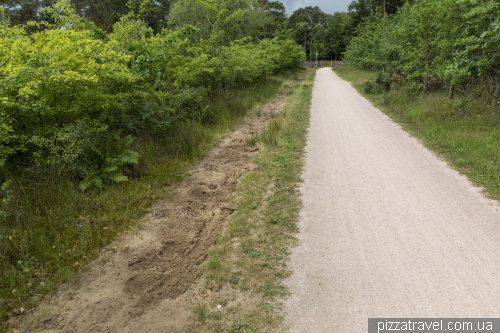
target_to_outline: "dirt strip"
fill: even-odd
[[[201,266],[207,259],[207,251],[219,236],[228,218],[235,210],[227,203],[236,190],[239,177],[245,172],[253,168],[252,158],[258,153],[259,146],[250,147],[246,141],[263,128],[273,113],[279,112],[283,107],[290,88],[286,88],[280,95],[254,115],[246,119],[239,129],[230,134],[190,171],[191,176],[176,188],[173,200],[155,205],[141,223],[141,230],[108,247],[83,277],[77,286],[65,286],[51,304],[38,311],[35,331],[40,333],[139,332],[173,332],[184,331],[192,320],[191,301],[193,297],[198,297],[202,272]]]

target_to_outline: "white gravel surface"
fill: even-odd
[[[286,283],[293,295],[285,301],[285,316],[291,332],[366,332],[368,317],[500,317],[500,212],[497,204],[486,198],[462,176],[449,167],[375,108],[329,68],[324,68],[317,71],[314,87],[303,189],[303,206],[300,219],[300,245],[293,251],[290,265],[293,273]]]

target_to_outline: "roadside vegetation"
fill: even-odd
[[[363,23],[358,26],[358,35],[351,40],[344,57],[349,64],[362,68],[383,71],[379,76],[379,83],[387,82],[383,89],[387,90],[391,88],[391,79],[395,88],[401,88],[410,93],[433,91],[446,89],[451,100],[457,92],[474,99],[489,98],[491,107],[497,107],[500,90],[500,37],[498,33],[500,26],[500,4],[496,1],[451,0],[441,1],[423,0],[411,5],[407,3],[399,9],[397,13],[386,17],[378,10],[373,10]]]
[[[247,141],[248,146],[260,145],[264,147],[254,161],[256,168],[243,176],[234,199],[235,212],[231,217],[225,230],[209,253],[210,258],[204,266],[206,289],[214,291],[225,290],[221,297],[216,292],[204,301],[193,305],[193,311],[197,322],[192,329],[193,332],[267,332],[271,330],[284,329],[280,316],[281,300],[287,293],[282,280],[289,274],[285,264],[291,248],[296,244],[296,238],[298,214],[301,206],[299,187],[303,164],[313,83],[315,72],[311,71],[306,78],[291,89],[284,109],[272,119],[264,130]]]

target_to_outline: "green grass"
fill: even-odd
[[[262,144],[264,148],[255,159],[256,169],[244,175],[241,180],[233,204],[238,208],[231,217],[224,232],[209,252],[210,258],[204,267],[206,288],[216,292],[205,298],[204,315],[200,316],[199,306],[194,308],[195,317],[200,320],[191,328],[191,332],[266,332],[279,329],[284,330],[283,324],[278,312],[281,305],[279,299],[287,294],[287,290],[282,283],[282,279],[287,276],[286,259],[296,240],[298,214],[301,206],[300,194],[296,186],[300,185],[307,129],[309,125],[309,112],[312,90],[312,84],[315,72],[311,71],[305,80],[296,84],[289,94],[285,107],[278,115],[271,119],[266,128],[256,135],[254,139],[246,141],[250,145]],[[220,297],[216,291],[228,286],[232,289],[233,297],[226,294]],[[222,311],[217,308],[217,304],[227,304]],[[234,302],[238,295],[242,301]]]
[[[0,211],[6,211],[9,215],[3,219],[0,214],[0,332],[6,331],[15,317],[15,312],[22,308],[29,310],[57,288],[61,283],[74,279],[103,248],[131,227],[139,227],[139,220],[148,207],[156,201],[167,199],[169,195],[168,186],[176,183],[186,175],[186,171],[192,163],[201,157],[229,131],[235,128],[247,111],[269,101],[281,91],[290,80],[300,75],[301,71],[270,77],[267,81],[242,91],[234,91],[218,95],[208,104],[205,116],[201,119],[180,124],[170,130],[161,141],[145,133],[138,136],[132,148],[141,154],[140,167],[135,171],[137,177],[127,182],[83,194],[71,179],[59,179],[51,172],[43,169],[3,170],[0,179],[13,179],[7,191],[0,192]],[[217,268],[217,261],[211,261],[212,266]],[[1,202],[3,197],[9,200]]]
[[[437,91],[424,94],[409,94],[402,91],[391,91],[383,94],[369,95],[363,93],[362,84],[368,80],[375,78],[375,73],[356,69],[351,67],[338,67],[334,70],[341,77],[353,83],[354,87],[374,104],[418,139],[427,147],[435,152],[460,172],[468,177],[471,182],[486,189],[486,194],[495,199],[500,199],[500,112],[499,108],[492,109],[488,100],[472,94],[464,95],[458,94],[453,101],[449,99],[446,91]]]

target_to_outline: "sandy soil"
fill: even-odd
[[[259,113],[247,119],[239,129],[230,134],[201,161],[192,170],[191,177],[176,188],[173,199],[156,205],[143,220],[141,230],[108,247],[99,259],[94,262],[77,285],[65,285],[51,304],[42,306],[31,318],[31,324],[36,326],[35,332],[43,333],[138,332],[183,332],[192,322],[193,313],[191,309],[195,301],[212,292],[203,288],[201,265],[207,260],[207,251],[220,234],[229,216],[235,209],[228,204],[237,187],[239,177],[245,172],[253,168],[252,158],[259,152],[259,146],[251,147],[245,142],[265,126],[272,113],[279,112],[284,106],[289,87],[270,103],[263,107]]]
[[[304,180],[302,191],[304,205],[299,222],[301,243],[293,252],[291,260],[292,275],[286,282],[293,295],[285,302],[286,318],[291,332],[367,332],[367,317],[497,317],[500,313],[500,215],[497,204],[487,199],[462,176],[412,138],[356,92],[348,83],[340,79],[328,68],[318,70],[314,87]]]

